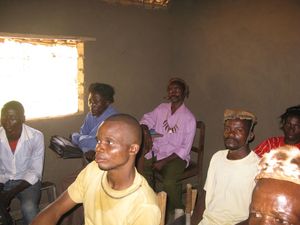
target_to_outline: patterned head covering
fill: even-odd
[[[252,113],[248,111],[237,109],[225,109],[224,114],[224,123],[227,120],[232,119],[236,119],[251,120],[253,124],[256,124],[257,122],[257,117]]]
[[[269,178],[288,181],[298,184],[300,184],[300,151],[297,147],[286,145],[275,149],[274,149],[264,155],[259,164],[259,172],[257,176],[256,175],[256,180],[263,178]]]

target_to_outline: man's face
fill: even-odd
[[[109,105],[109,101],[108,101],[101,96],[100,94],[96,93],[90,93],[88,99],[88,105],[92,114],[92,115],[97,117],[101,115],[107,108]]]
[[[184,95],[182,86],[174,82],[175,83],[171,83],[168,87],[167,89],[168,95],[168,99],[173,103],[175,103],[183,101],[185,96]]]
[[[283,129],[285,141],[286,144],[295,144],[300,143],[300,118],[297,116],[288,116],[284,124],[282,129]]]
[[[20,136],[22,131],[22,127],[23,119],[18,113],[16,110],[12,109],[9,109],[1,115],[1,123],[3,127],[5,130],[8,140],[17,140]]]
[[[127,137],[126,127],[122,124],[116,121],[104,121],[100,126],[97,133],[97,138],[98,142],[96,146],[96,151],[95,160],[101,170],[111,170],[121,168],[126,165],[130,158],[130,151],[129,153],[130,145],[128,142]]]
[[[257,183],[252,196],[252,202],[250,206],[250,216],[249,225],[300,225],[300,185],[287,181],[278,180],[272,179],[260,179]]]
[[[247,144],[246,141],[248,136],[249,126],[246,120],[236,119],[230,119],[225,121],[224,128],[224,144],[227,149],[232,150],[239,150],[239,149]]]

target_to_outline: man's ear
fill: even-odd
[[[249,138],[248,137],[248,142],[252,142],[254,140],[255,136],[254,132],[250,131]]]
[[[106,100],[105,103],[106,107],[108,107],[112,102],[108,100]]]
[[[137,144],[132,144],[130,145],[129,154],[132,155],[136,155],[138,153],[140,146]]]
[[[20,115],[20,119],[23,124],[25,121],[25,115]]]

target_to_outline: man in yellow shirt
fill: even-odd
[[[103,122],[98,128],[95,161],[91,162],[78,176],[74,183],[52,204],[40,213],[34,220],[32,225],[55,225],[62,215],[79,203],[83,203],[85,219],[85,225],[158,225],[160,221],[160,210],[157,203],[156,195],[150,187],[147,182],[137,171],[134,166],[136,156],[140,147],[142,134],[140,126],[137,120],[130,116],[125,114],[118,114],[110,117]]]

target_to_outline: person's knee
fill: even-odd
[[[38,213],[39,212],[39,208],[37,203],[29,200],[27,200],[21,203],[21,209],[22,211],[24,224],[29,224]]]
[[[163,179],[163,184],[164,188],[166,191],[175,189],[176,187],[176,180],[172,179]]]
[[[27,214],[36,213],[38,212],[39,208],[38,203],[30,200],[29,199],[27,200],[22,202],[21,205],[22,211]]]

